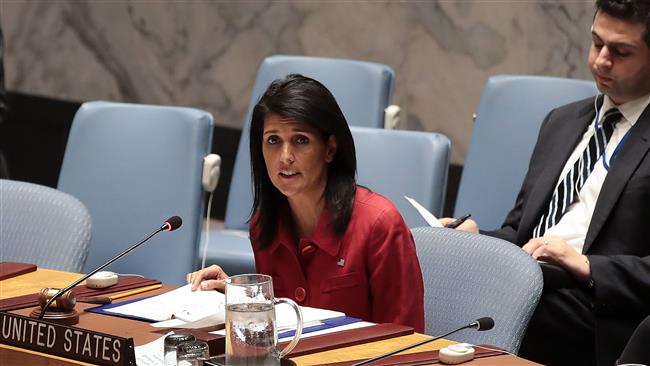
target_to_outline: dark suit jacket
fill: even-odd
[[[597,358],[599,362],[605,358],[611,365],[619,354],[635,327],[650,311],[650,105],[634,125],[627,140],[611,165],[601,190],[587,233],[583,250],[590,260],[592,276],[595,282],[595,290],[593,296]],[[513,209],[508,215],[501,229],[486,234],[502,238],[522,247],[532,236],[532,231],[546,208],[564,165],[595,115],[593,97],[552,110],[544,120],[530,162],[529,168]]]

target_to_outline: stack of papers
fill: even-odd
[[[107,314],[151,321],[151,326],[159,328],[201,328],[225,324],[225,295],[217,291],[191,291],[191,285],[187,285],[172,291],[159,295],[122,304],[115,304],[94,308],[93,311]],[[320,325],[322,320],[343,317],[344,313],[335,311],[308,307],[301,307],[304,327]],[[295,329],[296,325],[296,316],[292,307],[286,304],[280,304],[275,307],[276,311],[276,322],[279,332]]]
[[[122,316],[156,322],[152,325],[158,327],[171,327],[182,326],[199,321],[208,322],[207,326],[223,324],[225,320],[225,295],[216,291],[191,291],[191,285],[187,285],[160,295],[137,300],[122,304],[114,304],[93,309],[93,310],[112,315]],[[203,327],[199,324],[193,328]]]

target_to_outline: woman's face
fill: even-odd
[[[327,182],[328,163],[332,161],[336,151],[336,139],[332,136],[325,142],[316,129],[304,123],[290,119],[286,119],[276,114],[268,113],[264,120],[262,150],[268,174],[274,186],[290,200],[297,199],[307,199],[315,203],[321,198],[325,189]]]

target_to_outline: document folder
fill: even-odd
[[[37,266],[33,264],[12,262],[0,262],[0,280],[4,280],[24,274],[31,272],[36,271]]]
[[[126,301],[122,301],[118,303],[113,303],[85,309],[86,312],[90,312],[105,315],[113,316],[130,319],[149,322],[151,323],[159,321],[154,319],[150,319],[143,317],[136,316],[106,311],[109,309],[127,304],[136,302],[144,300],[149,298],[153,296],[145,297]]]

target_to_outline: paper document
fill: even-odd
[[[217,291],[204,291],[198,290],[194,292],[191,291],[191,285],[187,285],[166,293],[104,310],[108,312],[129,316],[133,316],[171,324],[166,326],[178,326],[182,325],[187,328],[187,323],[191,323],[199,321],[203,319],[209,318],[210,324],[204,326],[223,324],[225,319],[225,295]]]
[[[308,326],[305,324],[314,325],[323,320],[345,316],[345,313],[324,309],[300,306],[303,318],[303,326]],[[296,316],[292,307],[287,304],[280,304],[275,306],[277,328],[279,332],[290,329],[295,329],[296,325]]]
[[[213,313],[198,319],[193,318],[187,319],[182,319],[178,317],[173,319],[151,324],[151,326],[159,328],[190,328],[194,329],[207,327],[225,323],[225,301],[219,310],[212,308]],[[276,325],[279,332],[296,328],[296,316],[293,308],[286,304],[280,304],[275,306],[276,316]],[[329,310],[300,306],[304,324],[315,325],[321,320],[345,316],[344,313]]]
[[[186,285],[170,292],[106,309],[106,312],[149,319],[157,322],[150,325],[159,328],[201,328],[225,324],[225,295],[217,291],[191,291],[191,285]],[[296,328],[296,317],[293,308],[286,304],[279,304],[275,306],[276,312],[276,323],[279,331]],[[307,307],[301,307],[304,323],[313,324],[321,320],[345,316],[344,313],[330,310]]]
[[[434,215],[415,200],[407,196],[403,196],[420,214],[430,227],[442,227],[444,226],[440,222]]]
[[[170,332],[151,342],[134,348],[136,360],[136,364],[139,366],[157,366],[165,364],[164,361],[164,341],[165,337],[174,333]]]

